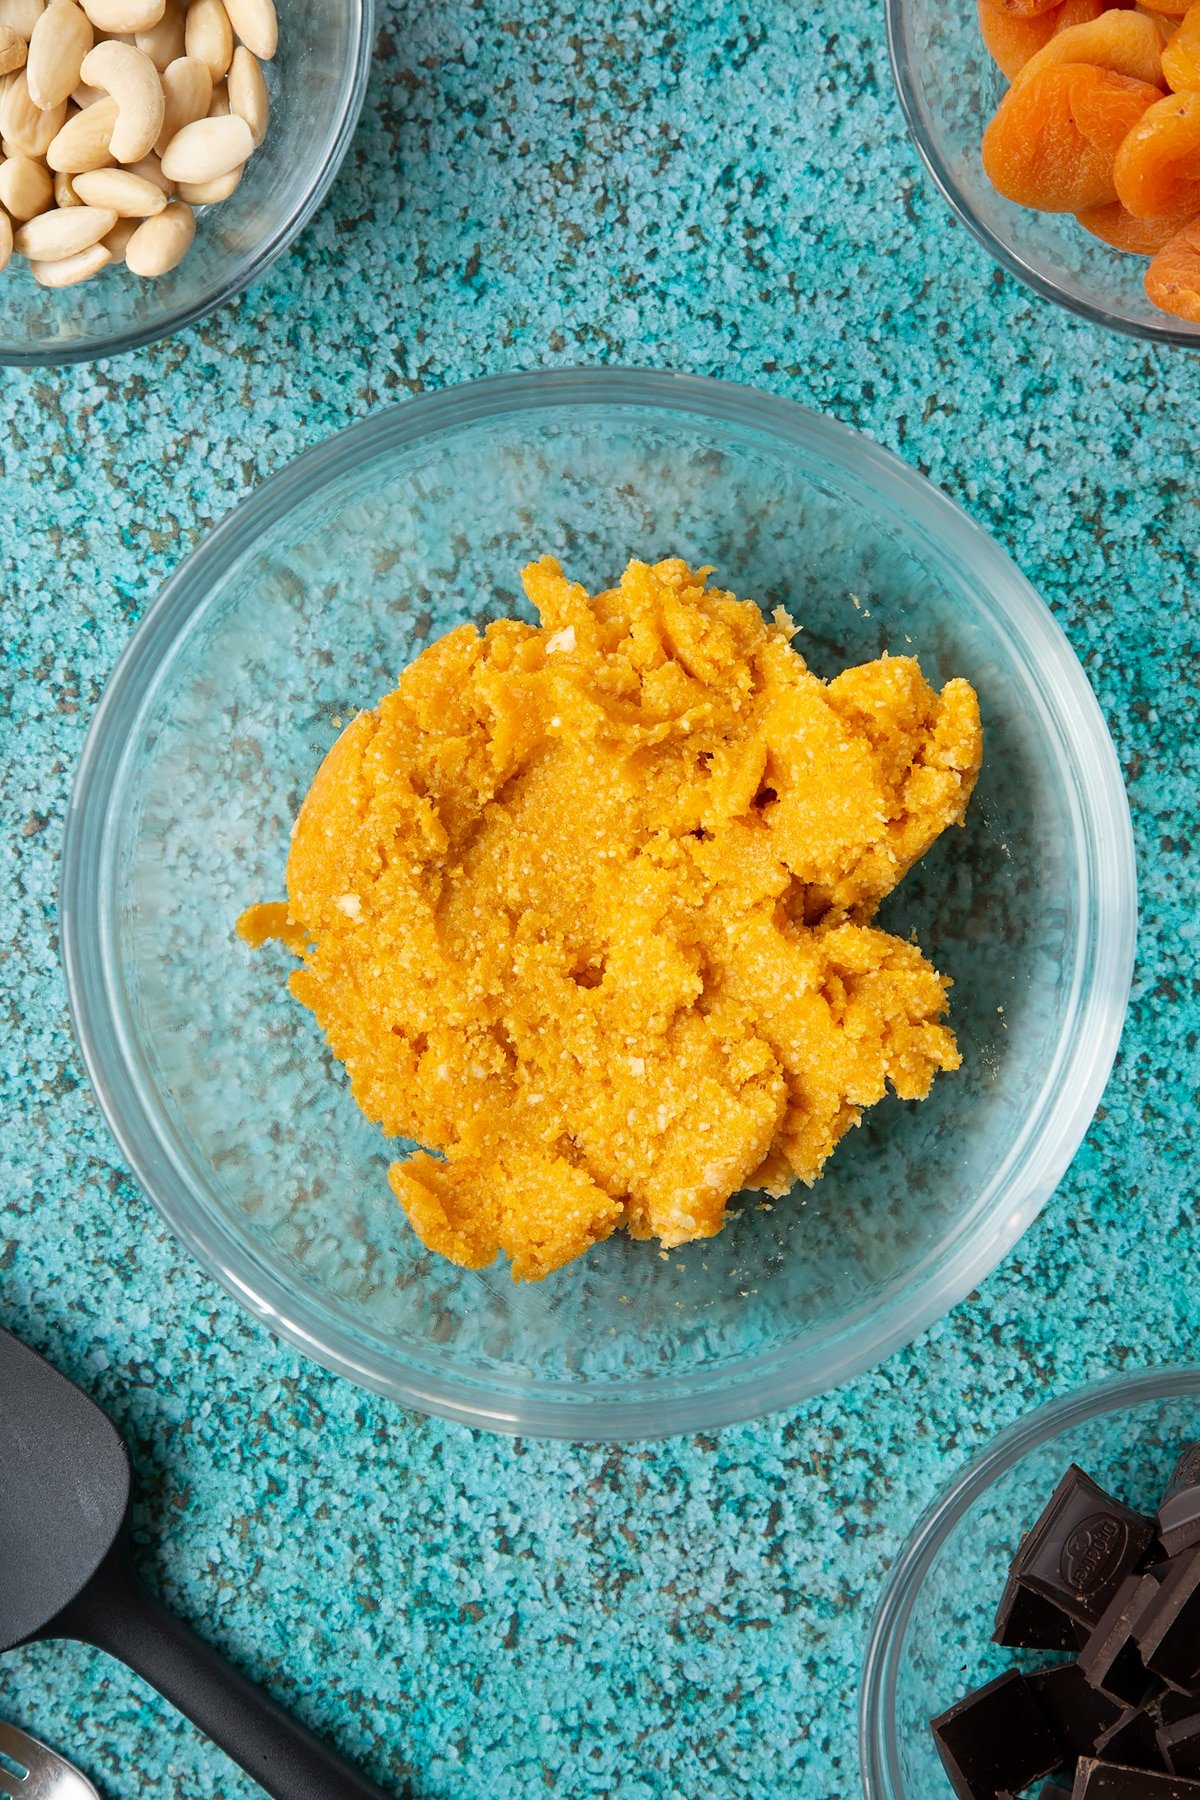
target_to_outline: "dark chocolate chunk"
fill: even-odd
[[[1157,1732],[1162,1722],[1153,1705],[1146,1707],[1127,1707],[1110,1729],[1098,1735],[1093,1748],[1095,1759],[1152,1771],[1164,1771],[1166,1767],[1158,1742]]]
[[[1018,1793],[1061,1767],[1065,1756],[1026,1679],[1017,1670],[1012,1670],[972,1693],[932,1721],[932,1730],[944,1766],[958,1800],[997,1800],[997,1795]]]
[[[1077,1663],[1066,1663],[1025,1676],[1058,1742],[1068,1754],[1063,1760],[1093,1753],[1097,1737],[1115,1725],[1123,1710],[1122,1706],[1089,1684]]]
[[[1125,1576],[1133,1571],[1150,1546],[1155,1534],[1151,1521],[1113,1499],[1076,1466],[1072,1465],[1018,1552],[1010,1573],[1023,1585],[1049,1599],[1076,1618],[1095,1624],[1108,1606]]]
[[[1145,1667],[1174,1687],[1187,1693],[1200,1686],[1200,1548],[1196,1548],[1163,1565],[1157,1594],[1135,1629],[1135,1636]]]
[[[1051,1601],[1010,1577],[1006,1584],[995,1621],[992,1641],[1006,1647],[1075,1652],[1080,1646],[1081,1629],[1086,1642],[1086,1628]]]
[[[1166,1768],[1174,1773],[1200,1779],[1200,1710],[1176,1722],[1159,1727],[1157,1741]]]
[[[1078,1665],[1090,1684],[1122,1704],[1136,1706],[1142,1703],[1155,1685],[1154,1679],[1147,1671],[1136,1641],[1136,1635],[1143,1620],[1158,1599],[1159,1583],[1155,1574],[1127,1575],[1078,1656]]]
[[[1146,1771],[1085,1758],[1078,1764],[1071,1800],[1200,1800],[1200,1783],[1167,1773]]]
[[[1200,1443],[1192,1443],[1181,1453],[1158,1509],[1159,1534],[1164,1550],[1172,1557],[1200,1541]]]
[[[1055,1780],[1044,1785],[1040,1791],[1037,1800],[1072,1800],[1071,1789],[1062,1785]]]
[[[1191,1716],[1200,1709],[1194,1696],[1164,1687],[1159,1694],[1146,1706],[1155,1719],[1158,1726],[1171,1725]]]

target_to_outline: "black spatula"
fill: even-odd
[[[128,1555],[126,1526],[132,1490],[127,1448],[113,1425],[85,1394],[7,1332],[0,1329],[0,1652],[36,1639],[70,1638],[89,1643],[123,1660],[189,1717],[276,1800],[389,1800],[379,1789],[294,1720],[163,1607],[143,1585]]]

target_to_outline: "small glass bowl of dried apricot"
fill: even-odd
[[[1003,265],[1041,294],[1119,331],[1181,343],[1200,344],[1200,0],[1040,0],[888,0],[889,42],[900,97],[919,152],[954,210]]]

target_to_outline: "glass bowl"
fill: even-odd
[[[1056,1659],[1047,1653],[1013,1651],[990,1643],[994,1617],[1019,1536],[1034,1523],[1069,1464],[1074,1461],[1118,1499],[1153,1514],[1181,1449],[1200,1435],[1200,1367],[1175,1367],[1117,1377],[1048,1404],[1006,1430],[954,1480],[922,1517],[889,1576],[874,1622],[866,1659],[860,1709],[860,1742],[865,1800],[954,1800],[934,1745],[928,1722],[970,1690],[1016,1664],[1033,1669]]]
[[[1142,287],[1147,260],[1112,250],[1078,226],[1071,215],[1048,215],[1015,205],[996,192],[982,170],[980,139],[1008,85],[982,42],[974,0],[887,0],[888,37],[894,74],[907,124],[923,161],[950,206],[996,260],[1038,294],[1096,322],[1131,335],[1195,347],[1200,341],[1200,326],[1167,316],[1152,305]]]
[[[110,267],[91,281],[58,292],[40,288],[17,256],[0,277],[0,365],[62,364],[113,356],[174,333],[231,299],[263,274],[313,216],[328,190],[349,145],[363,105],[373,42],[373,0],[279,0],[279,50],[265,70],[273,107],[269,132],[233,195],[224,203],[199,210],[195,243],[179,267],[157,280],[140,280],[122,267]]]
[[[358,424],[298,460],[227,517],[171,579],[125,652],[92,724],[68,816],[61,905],[64,953],[76,1029],[96,1090],[131,1167],[178,1233],[250,1310],[328,1365],[407,1403],[481,1426],[576,1438],[620,1438],[701,1429],[784,1406],[847,1379],[942,1315],[992,1268],[1048,1198],[1089,1124],[1113,1057],[1128,996],[1135,927],[1135,884],[1128,809],[1113,750],[1082,670],[1048,611],[1005,556],[943,496],[867,440],[782,400],[702,379],[596,369],[502,377],[410,401]],[[539,1285],[515,1286],[505,1265],[467,1273],[425,1253],[392,1199],[384,1176],[390,1148],[358,1112],[309,1015],[285,993],[283,952],[248,953],[232,932],[242,906],[282,894],[289,828],[318,763],[347,718],[382,695],[423,645],[460,622],[524,610],[517,571],[544,550],[592,586],[615,580],[630,554],[711,562],[734,591],[795,613],[808,659],[823,675],[890,648],[918,651],[932,680],[968,675],[981,692],[989,744],[966,830],[949,832],[886,906],[885,922],[919,940],[956,983],[951,1006],[966,1064],[919,1106],[885,1101],[837,1151],[822,1182],[768,1211],[750,1201],[720,1237],[670,1254],[617,1237]]]

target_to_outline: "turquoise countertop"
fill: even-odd
[[[4,680],[0,922],[3,1088],[0,1315],[100,1398],[127,1433],[143,1476],[137,1551],[151,1582],[287,1704],[390,1784],[423,1800],[609,1795],[625,1800],[724,1800],[755,1794],[850,1800],[859,1793],[855,1724],[860,1658],[880,1583],[915,1515],[961,1460],[1032,1404],[1109,1370],[1192,1357],[1200,1304],[1196,1147],[1200,843],[1197,839],[1200,358],[1107,335],[1041,303],[996,271],[930,188],[907,141],[887,70],[881,7],[863,0],[755,5],[447,0],[385,10],[363,126],[324,212],[258,288],[177,340],[93,367],[4,375],[0,388],[0,655]],[[327,1374],[253,1325],[193,1262],[131,1182],[89,1094],[68,1025],[56,935],[57,860],[70,775],[106,676],[161,581],[206,530],[269,472],[346,422],[415,393],[500,370],[616,360],[716,374],[792,397],[861,429],[925,472],[1009,549],[1064,625],[1100,696],[1129,785],[1143,886],[1140,960],[1123,1052],[1085,1147],[1042,1217],[987,1283],[917,1343],[845,1388],[785,1415],[707,1436],[602,1450],[498,1439],[408,1414]],[[0,1711],[73,1755],[109,1799],[244,1800],[252,1787],[125,1670],[77,1647],[39,1646],[0,1661]]]

